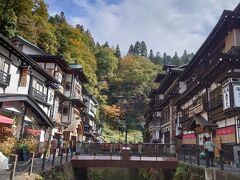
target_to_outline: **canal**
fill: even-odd
[[[75,169],[75,174],[76,179],[81,180],[169,180],[173,178],[173,172],[172,170],[168,170],[156,169],[141,169],[133,168],[135,169],[123,168],[91,168],[85,169],[87,168],[83,169]]]

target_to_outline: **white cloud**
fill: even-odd
[[[105,0],[97,0],[93,1],[87,0],[72,0],[80,8],[87,12],[82,16],[71,17],[70,20],[72,24],[82,24],[91,31],[96,41],[103,43],[107,41],[112,45],[119,44],[122,51],[126,53],[131,43],[135,43],[137,40],[146,42],[148,49],[152,49],[155,51],[166,52],[172,55],[176,50],[180,55],[185,48],[189,52],[195,52],[200,46],[216,23],[219,17],[224,9],[232,9],[237,5],[238,1],[236,0],[190,0],[123,0],[118,3],[107,4]]]

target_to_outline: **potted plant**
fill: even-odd
[[[20,155],[21,157],[20,159],[25,161],[28,160],[29,154],[30,153],[32,153],[36,151],[37,144],[37,140],[33,137],[25,137],[27,138],[22,138],[18,141],[18,145],[17,146],[20,151]]]
[[[7,137],[5,140],[0,143],[0,152],[1,152],[7,157],[9,157],[11,154],[15,152],[16,148],[15,143],[16,143],[16,139],[13,137]]]

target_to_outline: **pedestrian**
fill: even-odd
[[[63,148],[64,143],[63,138],[61,135],[60,138],[58,142],[58,147],[59,149],[58,156],[62,156]]]
[[[55,158],[57,148],[58,142],[58,141],[54,135],[53,138],[51,142],[50,152],[49,161],[51,160],[51,156],[52,154],[53,158],[52,160],[56,159]]]
[[[221,149],[219,148],[212,142],[210,137],[208,137],[204,144],[204,147],[206,155],[207,160],[207,164],[213,167],[214,165],[213,166],[214,152],[214,148],[216,148]],[[211,165],[210,163],[211,161]]]

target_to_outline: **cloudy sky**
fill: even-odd
[[[152,49],[161,53],[166,52],[172,55],[176,50],[180,56],[185,48],[189,52],[196,52],[202,43],[206,38],[216,23],[221,14],[224,9],[232,10],[240,2],[237,0],[44,0],[49,6],[50,16],[63,11],[67,19],[72,25],[81,24],[86,28],[90,30],[95,40],[101,43],[108,41],[110,45],[116,46],[118,43],[123,53],[128,51],[129,45],[142,40],[146,42],[148,50]]]

